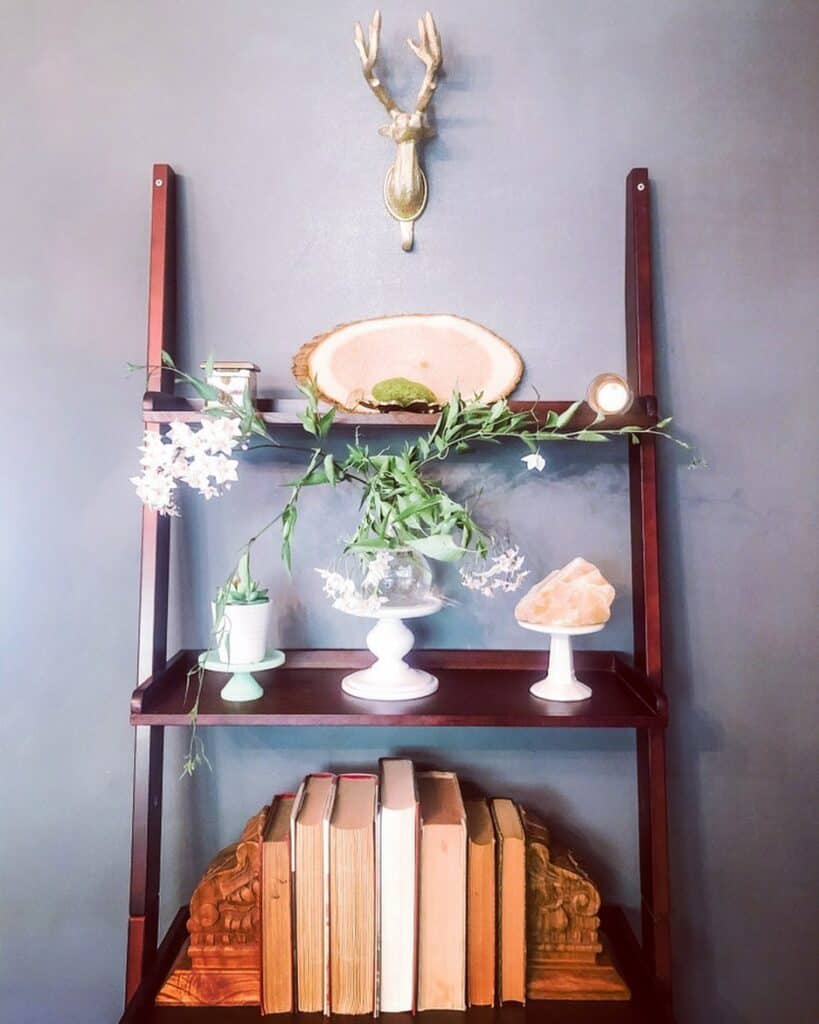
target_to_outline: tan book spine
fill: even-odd
[[[468,831],[467,862],[467,1002],[469,1006],[491,1006],[495,1004],[496,982],[496,849],[495,830],[486,799],[465,801]]]
[[[330,940],[330,851],[329,847],[330,827],[330,820],[336,793],[337,779],[334,778],[333,786],[326,806],[322,824],[322,832],[323,854],[322,862],[323,872],[323,904],[324,912],[323,916],[324,924],[323,952],[324,960],[323,965],[324,1017],[330,1017],[331,1005]]]
[[[287,836],[286,850],[281,849],[283,844],[266,842],[267,829],[283,800],[295,800],[294,793],[278,794],[272,802],[260,842],[261,962],[261,1005],[262,1015],[293,1012],[294,1006],[295,976],[294,915],[292,880],[292,820]]]
[[[516,804],[504,798],[490,800],[490,808],[496,831],[497,845],[497,981],[498,1003],[512,1002],[526,1004],[526,969],[525,838],[523,824]],[[497,803],[510,804],[516,813],[521,837],[516,839],[504,833],[496,808]]]
[[[457,777],[454,772],[418,772],[419,790],[421,797],[421,824],[418,967],[418,1010],[466,1010],[466,880],[467,834],[465,814]],[[451,787],[448,794],[441,789],[435,799],[450,798],[449,817],[428,818],[424,800],[428,783],[451,782]]]
[[[374,940],[374,968],[373,1017],[380,1017],[380,948],[381,936],[380,887],[381,870],[380,855],[380,801],[379,782],[376,776],[375,799],[375,812],[373,826],[374,856],[374,889],[373,896],[375,911]]]

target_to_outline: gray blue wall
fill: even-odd
[[[666,677],[672,704],[670,783],[676,984],[682,1024],[816,1020],[815,959],[815,747],[816,465],[819,8],[815,2],[474,2],[435,0],[448,66],[435,104],[439,137],[426,151],[431,194],[413,255],[403,255],[379,197],[391,146],[376,133],[385,116],[361,82],[351,25],[371,12],[357,3],[6,0],[0,13],[0,337],[3,343],[5,444],[13,465],[3,498],[2,713],[0,717],[0,1018],[22,1024],[113,1022],[121,1002],[126,917],[132,744],[126,709],[135,667],[139,509],[128,478],[136,469],[141,385],[123,367],[143,358],[151,162],[170,161],[180,174],[180,353],[189,368],[207,354],[258,360],[266,388],[287,383],[292,351],[335,322],[387,312],[453,310],[488,324],[520,348],[529,368],[522,394],[578,396],[595,372],[624,369],[622,274],[624,174],[647,164],[655,185],[656,283],[661,403],[709,459],[710,470],[691,474],[670,447],[662,452]],[[167,738],[164,920],[185,900],[206,861],[270,795],[312,768],[372,765],[381,753],[408,751],[531,801],[586,855],[608,898],[638,906],[632,742],[615,732],[214,730],[206,737],[215,772],[178,782],[185,735]],[[538,574],[580,553],[599,563],[621,593],[601,646],[629,645],[627,504],[620,452],[557,450],[542,476],[526,475],[515,452],[467,462],[457,473],[464,492],[483,486],[482,513],[521,544]],[[204,642],[208,594],[292,473],[292,465],[252,461],[229,496],[209,504],[188,502],[173,538],[173,645]],[[286,580],[268,544],[259,567],[274,589],[282,644],[361,645],[363,632],[325,605],[313,567],[329,562],[354,514],[351,496],[306,495],[293,580]],[[513,626],[510,602],[484,603],[463,599],[423,628],[423,643],[457,646],[527,646],[536,639]],[[383,47],[389,81],[402,99],[415,93],[419,69],[403,43],[421,7],[387,0]]]

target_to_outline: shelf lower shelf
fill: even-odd
[[[654,993],[642,951],[620,907],[610,906],[600,909],[601,925],[616,964],[632,991],[632,1000],[625,1002],[601,1001],[529,1001],[526,1006],[508,1005],[496,1008],[473,1008],[465,1012],[443,1011],[427,1011],[413,1016],[409,1014],[381,1014],[385,1024],[525,1024],[674,1024],[664,1001]],[[226,1007],[212,1006],[201,1007],[155,1006],[153,1001],[186,937],[187,908],[182,908],[173,921],[158,951],[154,964],[123,1015],[119,1024],[249,1024],[260,1019],[259,1006]],[[267,1019],[284,1024],[322,1024],[322,1015],[278,1014]],[[337,1024],[363,1024],[373,1017],[336,1017]]]
[[[340,689],[343,676],[372,662],[372,656],[365,650],[289,650],[285,666],[256,676],[265,693],[258,701],[243,703],[224,702],[219,695],[227,675],[206,672],[198,710],[198,726],[377,725],[383,726],[570,727],[648,728],[665,726],[667,719],[666,697],[620,653],[597,651],[575,652],[577,676],[592,688],[592,696],[586,701],[567,703],[542,701],[529,694],[529,687],[546,673],[549,653],[538,651],[416,650],[411,657],[414,664],[439,676],[438,692],[417,700],[398,702],[371,702],[349,696]],[[186,688],[187,671],[196,664],[197,651],[180,651],[161,672],[143,682],[132,694],[130,722],[134,725],[187,725],[196,682]]]
[[[152,391],[145,393],[143,404],[144,423],[166,424],[176,420],[192,423],[202,421],[203,401]],[[354,427],[365,426],[412,429],[430,427],[436,422],[438,415],[403,412],[355,413],[337,409],[334,424]],[[302,425],[299,416],[306,408],[303,397],[258,397],[256,407],[265,422],[272,425]],[[651,396],[637,396],[627,413],[607,416],[601,426],[605,428],[617,428],[628,425],[646,427],[655,425],[658,420],[655,397]],[[573,403],[568,400],[542,400],[538,401],[509,401],[510,408],[517,412],[532,410],[538,423],[543,423],[551,410],[560,415]],[[579,408],[572,421],[571,429],[587,427],[596,420],[594,411],[585,404]]]

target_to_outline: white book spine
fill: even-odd
[[[380,874],[379,897],[380,941],[380,1011],[385,1012],[412,1012],[414,1001],[417,872],[416,849],[416,819],[413,813],[391,811],[382,806],[380,817]]]

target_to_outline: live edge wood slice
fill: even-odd
[[[623,654],[601,651],[576,651],[575,660],[579,678],[592,687],[592,697],[584,702],[569,703],[540,701],[529,693],[529,688],[548,668],[548,653],[537,651],[423,650],[413,651],[413,663],[438,675],[440,686],[435,694],[414,701],[377,703],[359,700],[341,691],[342,676],[371,662],[371,654],[358,650],[289,650],[283,667],[256,675],[265,693],[255,702],[232,704],[218,696],[226,678],[217,673],[206,673],[199,704],[198,725],[329,725],[614,727],[631,728],[664,727],[667,719],[666,699]],[[191,693],[185,689],[188,669],[196,663],[198,651],[180,651],[163,670],[143,682],[132,694],[131,721],[134,725],[189,725]]]
[[[468,399],[480,394],[488,404],[513,392],[523,374],[523,363],[519,354],[511,345],[485,326],[453,314],[404,314],[357,321],[337,326],[306,343],[295,355],[292,366],[294,376],[302,385],[314,380],[324,400],[345,410],[372,413],[375,400],[372,390],[381,380],[399,378],[423,385],[437,400],[435,406],[443,405],[456,388]]]

